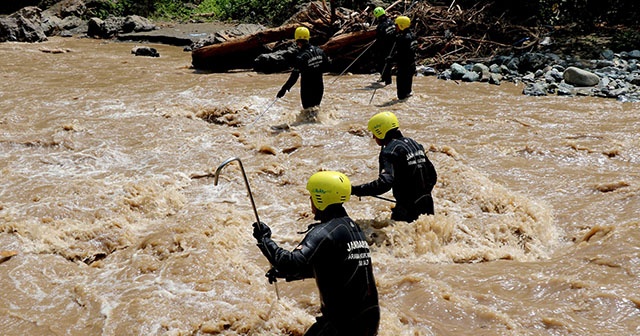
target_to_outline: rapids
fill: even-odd
[[[272,226],[274,239],[286,248],[293,248],[313,219],[305,186],[307,178],[320,169],[339,170],[357,184],[376,178],[378,148],[366,131],[367,118],[385,109],[397,114],[403,133],[423,143],[440,176],[433,194],[437,213],[411,224],[388,221],[391,203],[382,199],[352,197],[345,208],[369,235],[381,306],[380,335],[640,335],[640,141],[638,137],[639,105],[592,97],[529,97],[521,94],[522,86],[508,83],[498,86],[415,77],[414,96],[405,102],[395,102],[395,84],[373,91],[374,75],[325,75],[325,95],[315,123],[301,119],[298,83],[283,99],[273,100],[289,74],[264,75],[248,71],[216,74],[191,70],[191,55],[173,46],[156,45],[160,58],[136,57],[129,52],[135,44],[87,39],[55,39],[39,44],[1,43],[0,53],[0,335],[302,335],[318,315],[319,300],[314,281],[277,282],[280,298],[264,276],[269,266],[251,237],[251,223],[256,220],[238,163],[227,165],[214,186],[213,174],[220,163],[231,157],[241,158],[261,220]]]

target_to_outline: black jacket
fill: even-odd
[[[393,21],[386,15],[381,18],[380,22],[376,25],[376,39],[374,44],[375,48],[376,54],[384,60],[385,58],[390,56],[391,49],[395,41],[396,34],[395,29],[395,25]]]
[[[303,108],[306,108],[319,105],[322,99],[324,89],[323,80],[323,73],[327,71],[330,65],[330,61],[322,49],[308,43],[299,49],[295,61],[293,70],[281,90],[289,91],[301,76],[300,92]]]
[[[389,142],[381,148],[379,159],[379,174],[378,179],[368,183],[352,187],[352,194],[358,196],[372,196],[382,194],[392,189],[393,195],[396,200],[396,208],[415,209],[418,201],[425,196],[429,197],[437,179],[437,174],[435,168],[426,155],[423,146],[412,139],[403,136],[399,130],[391,130],[395,134]],[[428,213],[422,211],[418,208],[418,213]]]
[[[394,51],[393,60],[396,64],[399,70],[403,68],[408,69],[415,69],[416,65],[416,53],[418,44],[413,34],[409,28],[404,30],[397,33],[396,39],[396,43]]]
[[[379,317],[378,294],[374,279],[369,247],[359,226],[349,218],[341,204],[333,204],[323,211],[325,216],[320,223],[312,225],[301,243],[292,252],[281,248],[270,238],[264,237],[258,246],[277,271],[277,275],[289,281],[315,277],[321,300],[321,311],[325,319],[330,319],[335,326],[350,326],[360,323],[373,313]],[[375,320],[375,330],[379,320]]]

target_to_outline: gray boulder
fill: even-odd
[[[597,85],[600,81],[600,77],[592,72],[575,67],[568,67],[563,74],[563,78],[566,83],[579,87],[588,87]]]
[[[42,22],[41,11],[38,7],[32,6],[34,7],[25,7],[10,15],[0,19],[0,42],[10,41],[23,42],[39,42],[46,41],[47,37],[42,27]]]
[[[457,63],[453,63],[450,67],[449,69],[451,73],[451,79],[455,80],[462,79],[463,77],[468,71],[465,67]]]
[[[136,15],[132,15],[125,18],[122,26],[122,30],[124,33],[135,32],[151,31],[157,29],[156,25],[146,18]]]

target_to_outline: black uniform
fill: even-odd
[[[320,105],[323,95],[324,88],[323,81],[323,73],[327,71],[330,61],[322,49],[306,42],[299,50],[295,61],[294,68],[287,81],[283,86],[277,96],[282,97],[287,90],[288,92],[301,76],[300,92],[302,105],[304,109],[311,107]]]
[[[434,207],[431,192],[437,180],[437,174],[433,165],[425,154],[423,146],[411,139],[403,136],[399,130],[395,129],[386,134],[392,137],[391,141],[382,147],[379,157],[379,176],[377,180],[364,184],[352,187],[352,194],[358,196],[372,196],[382,194],[392,189],[396,204],[392,211],[392,220],[412,222],[423,214],[434,215]]]
[[[368,336],[377,334],[380,315],[378,303],[378,295],[373,274],[369,247],[361,230],[348,216],[341,204],[332,204],[325,209],[320,223],[311,225],[307,234],[300,244],[291,252],[279,247],[268,235],[258,238],[258,246],[274,267],[270,272],[272,276],[284,278],[290,281],[314,277],[320,294],[322,316],[317,318],[317,322],[304,335],[341,335]]]
[[[381,80],[385,82],[386,85],[391,84],[392,81],[391,76],[391,72],[392,64],[387,64],[388,62],[387,58],[391,55],[392,50],[394,47],[395,35],[395,25],[392,19],[385,15],[379,17],[380,21],[376,28],[376,39],[374,43],[376,64],[377,69],[381,76]]]
[[[397,75],[396,73],[397,95],[398,99],[404,99],[409,97],[412,93],[412,85],[413,77],[416,72],[416,56],[417,42],[413,34],[409,28],[405,29],[405,30],[398,32],[396,38],[395,51],[392,60],[396,63]]]

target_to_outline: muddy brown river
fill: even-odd
[[[0,335],[44,335],[302,335],[319,312],[319,297],[313,280],[277,283],[280,298],[264,276],[269,267],[250,233],[255,218],[239,164],[226,165],[216,186],[212,175],[220,163],[231,157],[241,158],[261,220],[272,226],[274,240],[290,250],[303,237],[298,233],[313,221],[305,185],[309,176],[321,169],[342,171],[357,185],[376,178],[378,148],[365,129],[371,115],[386,110],[397,114],[403,133],[423,143],[440,176],[433,193],[436,213],[409,224],[389,221],[391,202],[376,198],[352,198],[344,207],[369,236],[381,307],[380,335],[640,335],[640,144],[639,135],[640,105],[590,97],[530,97],[522,95],[522,85],[459,83],[428,77],[415,77],[414,96],[405,102],[395,102],[395,85],[373,91],[374,75],[325,75],[325,96],[316,123],[302,120],[298,83],[284,98],[275,101],[275,95],[289,74],[264,75],[248,71],[219,74],[203,73],[190,69],[191,55],[178,47],[156,45],[160,58],[136,57],[130,53],[135,44],[87,39],[54,39],[40,44],[0,43]]]

